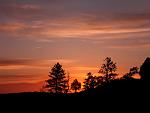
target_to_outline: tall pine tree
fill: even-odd
[[[65,76],[65,72],[63,68],[61,67],[63,66],[58,63],[57,63],[52,67],[51,71],[50,71],[48,76],[51,77],[47,80],[46,81],[47,85],[46,83],[46,88],[47,88],[49,92],[58,93],[64,93],[67,87],[67,80]]]
[[[105,61],[104,59],[105,63],[103,65],[102,63],[101,70],[100,68],[99,73],[104,74],[105,82],[109,82],[111,80],[116,79],[114,78],[118,75],[115,73],[117,69],[116,63],[113,62],[111,58],[112,57],[106,57]]]

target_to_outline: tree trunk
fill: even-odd
[[[58,90],[57,92],[58,88],[57,83],[57,78],[56,81],[56,85],[55,92],[58,93]]]
[[[76,88],[75,90],[75,94],[77,92]]]
[[[109,80],[109,75],[110,74],[106,73],[106,82],[110,81]]]

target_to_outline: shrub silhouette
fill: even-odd
[[[133,77],[134,75],[139,73],[139,68],[137,67],[134,67],[130,68],[130,69],[129,73],[127,73],[121,78],[126,79],[133,79]]]

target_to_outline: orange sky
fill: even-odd
[[[78,78],[81,83],[88,72],[91,72],[97,74],[101,65],[106,57],[112,57],[112,60],[117,63],[118,68],[117,72],[120,76],[129,71],[130,67],[135,66],[140,67],[146,57],[150,56],[150,6],[149,8],[150,1],[144,0],[127,0],[123,1],[117,0],[49,0],[26,0],[22,1],[18,0],[10,1],[12,0],[2,0],[0,6],[0,72],[0,93],[26,91],[39,90],[39,84],[44,80],[48,78],[48,73],[53,65],[59,61],[67,72],[69,72],[72,79]],[[29,84],[34,87],[29,88]],[[9,88],[12,84],[13,88]],[[14,88],[18,85],[17,89]]]

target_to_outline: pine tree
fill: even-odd
[[[67,81],[65,76],[65,72],[63,68],[61,67],[63,66],[58,63],[57,63],[52,67],[51,71],[50,71],[48,76],[51,77],[47,80],[46,81],[47,83],[46,88],[47,88],[49,92],[58,93],[64,93],[66,88],[67,88]]]
[[[87,77],[83,83],[85,84],[83,86],[85,90],[92,89],[96,87],[96,77],[92,75],[92,73],[90,71],[88,74],[87,72]]]
[[[71,84],[71,89],[75,91],[76,94],[77,90],[80,90],[81,88],[81,83],[77,81],[79,80],[75,79]]]
[[[99,69],[99,73],[100,73],[104,74],[105,80],[105,82],[109,82],[109,81],[114,79],[117,75],[116,73],[113,73],[117,70],[116,63],[114,63],[111,59],[111,57],[106,57],[105,61],[104,59],[105,63],[103,64],[102,65],[100,71]]]
[[[65,81],[66,85],[64,89],[64,93],[66,93],[70,92],[70,87],[69,82],[70,84],[70,77],[71,79],[70,74],[69,72],[67,73],[66,82]]]

